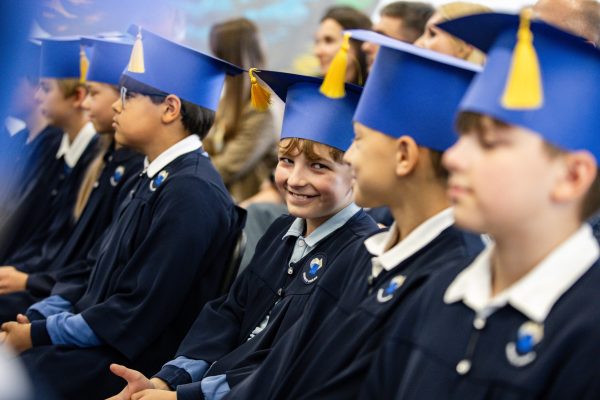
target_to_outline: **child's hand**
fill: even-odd
[[[12,266],[4,266],[0,268],[0,295],[2,295],[25,290],[26,288],[26,283],[29,275],[18,270]]]
[[[174,391],[169,391],[153,389],[148,389],[137,393],[132,396],[130,400],[177,400],[177,393]]]
[[[118,364],[111,364],[110,368],[111,372],[127,381],[127,384],[121,392],[106,400],[130,400],[135,393],[148,389],[156,389],[153,383],[141,373],[137,371]]]
[[[26,324],[15,322],[5,322],[1,327],[2,331],[2,335],[0,335],[0,341],[11,346],[16,353],[24,352],[32,347],[31,334],[31,324]]]

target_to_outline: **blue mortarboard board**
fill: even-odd
[[[85,37],[81,39],[81,44],[91,49],[89,63],[86,80],[114,85],[118,85],[121,75],[128,64],[134,40],[130,37],[122,36],[123,37],[107,38]]]
[[[348,30],[352,38],[381,45],[353,119],[370,128],[394,137],[408,135],[415,139],[418,145],[442,152],[453,144],[457,138],[453,128],[454,116],[459,103],[474,75],[482,69],[478,66],[459,59],[408,44],[371,31],[357,30]]]
[[[54,38],[41,38],[40,77],[45,78],[54,78],[58,79],[71,78],[80,78],[80,56],[81,46],[79,37],[64,37],[60,38],[56,37]]]
[[[320,143],[345,151],[350,147],[354,136],[352,120],[362,89],[357,85],[346,84],[346,97],[338,99],[328,98],[319,91],[323,79],[308,76],[272,71],[255,71],[257,75],[272,89],[274,93],[286,103],[281,134],[281,139],[288,138],[297,138],[306,139]]]
[[[144,72],[133,72],[127,67],[123,74],[137,81],[169,94],[173,94],[187,101],[211,110],[216,110],[219,102],[226,75],[236,75],[243,72],[244,70],[230,63],[208,55],[183,45],[175,43],[160,36],[136,26],[131,26],[128,32],[134,35],[141,34],[141,43],[143,43],[143,54]]]
[[[588,149],[600,160],[600,118],[598,114],[600,107],[600,52],[581,38],[565,32],[541,21],[531,21],[531,30],[533,34],[533,44],[537,54],[543,92],[543,102],[538,108],[519,110],[506,108],[501,101],[508,75],[520,20],[518,15],[492,13],[468,16],[440,24],[440,28],[488,53],[487,63],[483,71],[472,83],[460,106],[460,110],[486,114],[510,124],[518,125],[536,131],[552,144],[567,150]]]

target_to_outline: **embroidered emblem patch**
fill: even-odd
[[[110,178],[110,184],[114,187],[118,185],[123,176],[125,171],[125,167],[121,165],[120,164],[115,170],[113,174]]]
[[[513,366],[522,367],[529,364],[534,361],[536,357],[535,346],[543,340],[544,332],[543,325],[532,321],[529,321],[522,324],[519,328],[516,340],[508,343],[506,346],[506,355],[508,360]]]
[[[310,261],[307,267],[305,267],[302,275],[303,279],[306,284],[311,284],[317,280],[319,276],[319,272],[324,266],[324,257],[313,257]]]
[[[169,174],[166,170],[162,170],[150,183],[150,189],[151,191],[155,191],[160,185],[164,183],[164,182],[167,178]]]
[[[392,299],[395,291],[402,286],[406,278],[406,277],[402,275],[398,275],[391,279],[387,286],[378,290],[377,295],[377,300],[379,303],[383,303],[387,302]]]

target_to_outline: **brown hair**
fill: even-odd
[[[338,149],[321,143],[306,139],[296,138],[285,138],[280,141],[279,148],[280,154],[285,155],[294,155],[298,153],[302,153],[311,161],[316,161],[322,158],[315,152],[315,147],[318,146],[328,150],[330,157],[337,163],[343,163],[344,152]]]
[[[372,30],[372,22],[367,15],[352,7],[348,6],[334,6],[327,9],[320,21],[321,22],[327,19],[331,19],[337,22],[344,30],[353,29],[359,29]],[[357,77],[352,83],[363,85],[367,78],[367,62],[366,55],[361,48],[362,43],[351,38],[350,45],[357,56],[355,63],[357,71]]]
[[[588,219],[600,209],[600,174],[597,170],[595,178],[583,199],[581,203],[580,217],[582,221]],[[483,120],[485,116],[482,114],[470,112],[461,112],[458,116],[456,124],[456,128],[459,134],[470,131],[480,132],[484,130]],[[550,157],[560,157],[568,152],[544,140],[544,149]],[[511,125],[491,117],[487,117],[495,127],[507,127]]]
[[[217,57],[246,69],[253,67],[260,69],[265,67],[265,56],[261,46],[258,27],[251,21],[245,18],[237,18],[213,25],[210,31],[209,40],[211,51]],[[237,127],[243,110],[249,104],[250,94],[250,82],[245,74],[234,76],[226,76],[224,94],[219,104],[210,137],[214,141],[219,141],[214,146],[219,147],[223,142],[231,140],[238,131]],[[210,140],[206,142],[209,152],[211,147]]]
[[[401,19],[404,27],[412,32],[414,37],[413,42],[420,36],[423,34],[427,22],[434,12],[434,8],[430,4],[422,2],[404,1],[395,1],[384,6],[380,11],[380,15],[394,18]]]
[[[56,79],[60,92],[61,91],[65,98],[68,98],[76,94],[77,90],[81,88],[87,91],[85,84],[81,83],[79,79],[75,78],[67,78],[63,79]]]

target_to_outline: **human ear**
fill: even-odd
[[[402,136],[395,141],[396,145],[395,164],[395,172],[397,176],[408,176],[415,168],[419,159],[419,149],[414,139],[408,136]]]
[[[584,198],[596,176],[597,170],[597,165],[594,156],[586,151],[578,151],[561,155],[562,160],[562,171],[551,193],[552,200],[558,203],[565,203]]]
[[[181,113],[182,105],[180,98],[174,95],[168,95],[162,104],[164,109],[162,115],[162,121],[167,124],[173,122],[177,120],[181,117]]]

